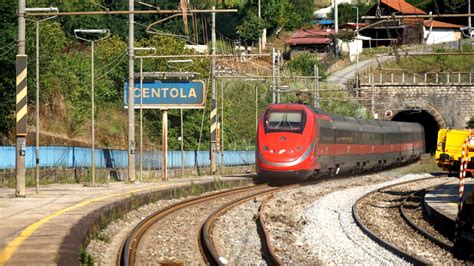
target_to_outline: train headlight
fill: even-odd
[[[289,151],[290,154],[293,154],[295,152],[293,151],[295,150],[291,149]]]
[[[269,150],[268,149],[268,146],[264,146],[261,148],[265,151]]]
[[[270,153],[274,153],[275,152],[272,148],[270,151]]]

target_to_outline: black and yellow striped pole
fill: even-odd
[[[212,13],[212,22],[211,43],[212,41],[211,50],[211,78],[212,92],[211,97],[210,128],[210,139],[211,149],[210,153],[211,165],[211,173],[214,174],[217,172],[217,146],[216,144],[217,114],[216,85],[216,77],[215,73],[216,69],[216,44],[215,21],[215,7],[212,7],[213,12]]]
[[[27,124],[27,56],[25,53],[25,0],[18,0],[18,53],[16,59],[16,186],[15,197],[25,197],[25,166],[26,146]]]

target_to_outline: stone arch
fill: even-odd
[[[440,128],[446,127],[446,123],[440,112],[430,104],[417,104],[416,106],[412,105],[405,105],[397,111],[397,112],[391,119],[395,121],[417,122],[423,126],[425,130],[425,151],[433,154],[436,149],[438,132]]]
[[[437,123],[439,128],[447,128],[447,124],[446,121],[442,115],[439,111],[439,110],[429,103],[419,103],[421,104],[413,105],[407,104],[402,108],[395,113],[394,113],[393,117],[402,112],[404,112],[408,110],[423,110],[430,114],[434,119]]]

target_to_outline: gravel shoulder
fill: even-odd
[[[426,177],[428,175],[407,175],[390,181],[371,185],[368,184],[334,192],[327,195],[314,202],[304,211],[303,216],[307,223],[302,232],[302,237],[304,242],[311,247],[311,252],[325,264],[405,264],[406,262],[401,259],[380,246],[365,235],[354,222],[352,215],[352,206],[360,197],[369,192],[389,184],[418,179]]]

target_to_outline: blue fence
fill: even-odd
[[[63,146],[40,146],[40,167],[53,167],[76,168],[89,167],[91,164],[91,148]],[[128,168],[128,156],[126,150],[101,149],[95,149],[94,155],[97,168]],[[255,151],[225,151],[224,156],[224,166],[250,165],[255,163]],[[184,151],[184,167],[201,167],[210,165],[209,151]],[[14,146],[0,146],[0,169],[11,169],[15,168],[15,154],[16,150]],[[162,156],[161,151],[155,151],[153,152],[144,152],[143,157],[143,165],[144,169],[162,169]],[[181,151],[168,151],[168,168],[177,168],[181,167]],[[25,164],[26,168],[35,168],[36,154],[34,146],[28,146],[26,150],[26,155]],[[136,152],[136,166],[138,166],[140,161],[140,154]],[[219,164],[221,164],[221,157],[219,154],[218,159]]]

